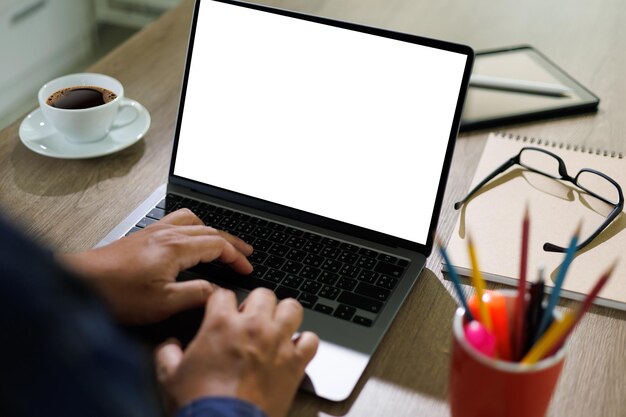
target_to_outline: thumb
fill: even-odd
[[[200,307],[205,305],[208,299],[215,290],[216,286],[202,279],[188,281],[171,283],[166,285],[166,291],[165,308],[170,315],[196,307]]]
[[[166,341],[157,347],[155,351],[155,358],[157,378],[161,384],[165,384],[175,373],[183,357],[183,352],[181,348],[180,343],[178,340],[171,338]]]
[[[301,366],[303,371],[311,360],[312,360],[316,353],[319,345],[319,337],[315,334],[311,332],[307,331],[304,332],[294,341],[295,345],[295,351],[299,360]]]

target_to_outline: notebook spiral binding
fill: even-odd
[[[545,140],[540,138],[530,137],[523,135],[519,135],[503,132],[496,132],[496,134],[502,138],[524,142],[535,145],[539,145],[547,147],[577,151],[613,158],[623,159],[624,157],[622,152],[609,151],[598,148],[574,145],[553,141]]]

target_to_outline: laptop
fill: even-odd
[[[473,51],[466,46],[267,7],[225,0],[196,1],[168,182],[156,191],[105,237],[100,246],[147,226],[171,211],[188,206],[207,224],[242,237],[256,249],[250,258],[256,272],[243,277],[218,264],[204,264],[183,273],[179,279],[202,276],[236,291],[240,299],[257,286],[273,289],[279,298],[294,297],[306,307],[301,329],[316,332],[322,340],[317,354],[307,368],[302,388],[334,402],[348,398],[378,345],[411,290],[431,252],[473,59]]]

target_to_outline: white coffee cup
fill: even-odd
[[[78,73],[60,77],[49,82],[40,89],[38,95],[39,104],[45,118],[57,131],[64,135],[67,140],[79,143],[86,143],[98,141],[106,137],[110,130],[131,123],[138,115],[136,109],[133,108],[135,115],[132,119],[125,118],[123,125],[114,124],[116,118],[123,107],[133,107],[124,98],[124,88],[119,81],[107,75],[94,73]],[[112,91],[116,96],[113,100],[97,106],[83,109],[66,109],[54,107],[46,103],[48,98],[54,93],[66,88],[88,86],[100,87]]]

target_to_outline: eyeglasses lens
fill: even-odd
[[[582,188],[591,193],[594,193],[606,200],[615,205],[619,204],[619,194],[617,188],[608,180],[602,176],[593,172],[582,170],[578,176],[577,181],[577,185]]]
[[[525,167],[542,173],[554,178],[561,178],[559,171],[559,161],[549,154],[539,151],[531,149],[523,149],[520,155],[520,164]]]

